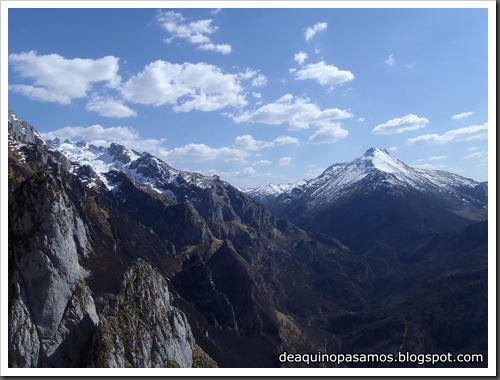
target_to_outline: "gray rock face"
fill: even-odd
[[[43,141],[38,134],[29,123],[20,120],[14,112],[9,108],[8,113],[8,132],[14,139],[24,143],[33,143],[31,144],[43,143]]]
[[[179,310],[171,305],[167,282],[164,278],[147,263],[142,260],[138,260],[135,265],[126,272],[122,289],[108,314],[104,317],[104,321],[98,330],[94,340],[94,355],[92,365],[96,367],[139,367],[143,368],[158,367],[191,367],[193,363],[192,359],[195,342],[189,325],[184,314]]]
[[[9,336],[9,365],[15,367],[37,367],[39,364],[40,350],[40,341],[37,329],[33,321],[27,306],[26,293],[23,287],[19,272],[15,272],[14,281],[15,295],[9,311],[9,326],[8,330]]]
[[[64,190],[52,175],[44,173],[33,178],[16,191],[9,209],[10,219],[9,232],[11,239],[11,257],[17,273],[12,279],[16,290],[12,299],[10,328],[10,338],[13,343],[14,361],[16,365],[30,367],[39,364],[62,367],[82,364],[82,355],[77,355],[85,341],[84,337],[90,335],[98,323],[98,319],[90,292],[83,280],[85,272],[78,262],[78,255],[87,255],[88,246],[86,229]],[[16,348],[16,342],[24,342],[25,353]],[[64,352],[63,347],[71,347],[70,352]]]

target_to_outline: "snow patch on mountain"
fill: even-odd
[[[83,181],[88,187],[94,187],[100,181],[109,190],[113,190],[117,184],[113,182],[113,176],[107,175],[113,171],[121,171],[137,182],[148,186],[154,191],[176,200],[175,189],[187,183],[201,189],[210,188],[213,179],[197,173],[187,172],[174,169],[161,160],[146,152],[141,154],[134,150],[128,149],[121,145],[113,143],[108,147],[97,146],[84,142],[74,142],[67,140],[62,142],[58,139],[46,141],[50,147],[64,154],[72,163],[72,173],[81,177],[82,168],[89,166],[95,174],[94,179],[88,174]]]

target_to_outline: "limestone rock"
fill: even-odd
[[[117,298],[114,306],[104,318],[104,322],[99,328],[94,340],[94,353],[92,366],[99,367],[137,367],[141,368],[158,367],[191,367],[193,363],[193,358],[194,339],[185,315],[171,304],[167,283],[164,277],[143,260],[138,260],[135,265],[126,272],[122,288]]]

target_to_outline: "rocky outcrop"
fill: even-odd
[[[189,325],[184,314],[179,310],[171,305],[171,301],[167,283],[161,274],[154,270],[151,265],[142,260],[138,260],[135,265],[126,272],[122,289],[116,298],[110,304],[109,299],[103,312],[103,323],[99,328],[94,339],[94,349],[92,365],[98,367],[137,367],[141,368],[152,367],[191,367],[193,363],[193,351],[195,342]]]
[[[20,366],[35,366],[39,364],[62,367],[82,364],[81,348],[86,344],[86,337],[90,336],[98,323],[98,319],[90,292],[84,282],[85,272],[78,262],[78,255],[86,255],[89,248],[86,229],[64,190],[61,183],[49,173],[38,173],[14,192],[9,209],[10,267],[12,275],[11,280],[14,290],[11,301],[10,340],[13,344],[13,362]],[[23,341],[29,343],[23,347],[30,351],[30,358],[21,352],[19,343]],[[64,347],[71,347],[70,351],[65,353]]]

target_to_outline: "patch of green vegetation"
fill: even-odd
[[[164,365],[165,368],[180,368],[180,365],[174,360],[167,360]]]
[[[193,362],[192,367],[195,368],[218,368],[217,362],[208,355],[201,347],[196,344],[193,350],[192,356]]]

